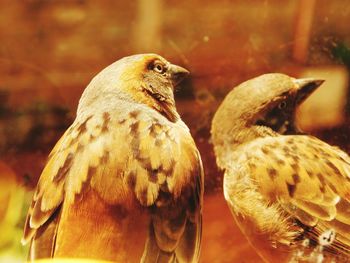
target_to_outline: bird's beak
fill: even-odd
[[[298,105],[299,105],[313,93],[324,81],[325,80],[309,78],[305,78],[303,79],[294,79],[293,81],[296,85],[295,89],[296,93],[296,101]]]
[[[171,75],[171,80],[174,86],[174,87],[178,85],[182,80],[190,74],[190,72],[184,68],[176,65],[171,65],[169,70]]]

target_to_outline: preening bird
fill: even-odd
[[[203,169],[199,153],[187,127],[181,119],[176,110],[173,89],[189,72],[184,68],[171,64],[159,55],[151,54],[143,54],[123,58],[104,69],[94,77],[83,93],[79,103],[75,120],[54,147],[41,174],[25,224],[23,243],[30,242],[29,260],[48,257],[67,257],[92,258],[123,262],[198,262],[201,240],[201,212],[203,192]]]
[[[211,133],[218,166],[225,170],[224,181],[224,195],[235,219],[241,230],[261,257],[268,262],[320,262],[325,261],[350,262],[350,158],[345,152],[314,137],[301,133],[294,121],[296,108],[324,81],[315,79],[296,79],[283,74],[272,73],[260,76],[245,82],[236,87],[228,94],[219,107],[213,119]]]

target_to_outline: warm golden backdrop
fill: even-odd
[[[176,93],[178,110],[189,127],[200,149],[206,172],[206,190],[204,214],[203,262],[250,262],[257,259],[234,224],[221,194],[222,174],[217,170],[210,142],[209,130],[211,118],[224,95],[239,82],[262,73],[278,71],[297,76],[303,75],[306,70],[321,70],[326,76],[335,70],[344,81],[345,95],[349,84],[348,79],[350,63],[350,32],[349,28],[350,6],[347,1],[337,0],[328,1],[324,0],[288,1],[269,0],[171,1],[156,0],[120,1],[105,0],[101,1],[83,0],[51,1],[41,0],[19,1],[2,0],[0,6],[0,161],[1,189],[4,189],[4,208],[0,206],[0,221],[5,222],[0,225],[3,229],[14,228],[17,232],[9,237],[0,236],[0,256],[20,259],[24,252],[18,248],[19,232],[30,196],[27,192],[34,187],[49,151],[55,142],[72,121],[80,94],[92,77],[104,67],[123,56],[143,52],[154,52],[162,55],[172,62],[182,65],[191,71],[191,77]],[[312,132],[350,152],[349,133],[349,110],[347,97],[343,96],[345,103],[340,123],[321,126],[307,126]],[[24,204],[19,207],[9,206],[15,199]],[[15,184],[20,185],[17,192],[11,186]],[[11,210],[22,216],[8,215]]]

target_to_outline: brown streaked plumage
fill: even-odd
[[[72,257],[101,259],[121,262],[198,262],[201,241],[201,213],[203,190],[203,171],[199,153],[187,127],[180,118],[175,107],[173,89],[189,71],[172,64],[156,54],[143,54],[123,58],[101,71],[90,83],[85,90],[80,100],[75,121],[62,136],[50,154],[37,186],[25,225],[23,243],[30,242],[30,260],[48,257]]]
[[[297,79],[281,74],[273,73],[263,75],[243,83],[233,89],[226,97],[216,113],[212,123],[212,138],[218,165],[225,170],[224,185],[224,194],[233,215],[242,231],[252,245],[266,262],[329,262],[333,260],[337,262],[348,262],[350,258],[350,158],[345,152],[314,137],[303,134],[294,126],[295,109],[324,81],[312,79]]]

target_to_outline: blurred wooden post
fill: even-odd
[[[134,48],[139,52],[158,52],[161,48],[161,42],[162,34],[161,36],[162,24],[162,0],[137,0],[138,6],[137,19],[134,28]]]
[[[297,62],[302,63],[306,63],[308,56],[308,51],[310,39],[311,32],[316,0],[299,0],[298,5],[296,17],[296,24],[294,42],[293,57]]]

